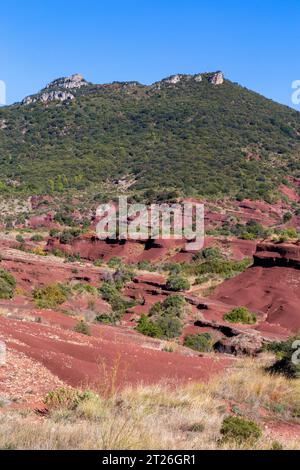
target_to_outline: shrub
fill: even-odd
[[[19,243],[24,244],[25,242],[24,238],[19,234],[16,236],[16,241]]]
[[[78,229],[73,229],[69,230],[65,230],[60,234],[59,239],[61,244],[70,244],[74,239],[80,235],[81,231]]]
[[[0,269],[0,299],[4,299],[7,300],[12,298],[13,297],[16,286],[16,281],[15,279],[10,273],[3,269]]]
[[[175,275],[171,275],[168,279],[166,285],[167,289],[172,291],[177,292],[188,290],[190,289],[190,285],[189,281],[185,278],[180,276]]]
[[[85,391],[83,392],[69,388],[64,388],[62,387],[48,393],[45,397],[43,401],[47,408],[52,409],[58,409],[62,408],[70,410],[74,410],[83,402],[92,398],[95,394],[90,391]]]
[[[288,212],[286,212],[283,216],[283,222],[284,224],[288,222],[292,219],[293,215],[292,213]]]
[[[216,247],[211,247],[205,248],[198,253],[193,256],[193,261],[203,260],[212,259],[218,259],[222,258],[222,254],[220,250],[220,248],[215,246]]]
[[[113,276],[114,281],[117,287],[120,289],[128,282],[129,282],[134,278],[135,274],[132,268],[127,266],[120,266],[116,271]]]
[[[49,233],[50,237],[54,237],[58,235],[59,234],[59,230],[54,228],[52,229],[51,229]]]
[[[52,284],[41,288],[35,289],[33,292],[33,297],[34,301],[38,307],[43,308],[55,308],[63,303],[67,300],[69,291],[64,285],[60,284]]]
[[[37,234],[33,235],[30,239],[31,241],[36,242],[41,242],[45,239],[44,238],[43,236],[39,234]]]
[[[275,353],[277,357],[277,361],[268,369],[269,372],[274,373],[279,373],[284,375],[290,378],[300,378],[300,364],[296,364],[296,362],[292,360],[295,353],[299,360],[299,353],[297,356],[297,348],[299,351],[300,334],[290,338],[287,341],[271,343],[266,348],[267,350]]]
[[[137,263],[137,269],[140,270],[144,270],[151,271],[155,270],[155,266],[152,265],[149,261],[145,260]]]
[[[109,324],[114,323],[115,319],[114,319],[113,315],[108,314],[106,313],[102,313],[104,314],[99,314],[95,317],[95,321],[99,323],[105,324]]]
[[[173,275],[180,274],[182,268],[181,264],[177,263],[165,263],[162,267],[163,271],[167,271],[171,273]]]
[[[162,336],[167,339],[172,339],[181,336],[182,326],[180,319],[176,317],[174,317],[170,315],[164,315],[160,317],[155,321],[155,324],[159,329],[162,333]]]
[[[262,432],[259,426],[255,422],[239,417],[231,416],[224,419],[222,425],[221,430],[222,440],[223,442],[230,441],[234,441],[238,443],[238,444],[242,444],[246,442],[251,443],[255,442],[262,436]]]
[[[210,352],[212,349],[213,345],[213,341],[211,335],[208,333],[205,333],[201,334],[189,335],[184,338],[184,346],[188,347],[196,351],[203,352]]]
[[[143,314],[139,320],[137,325],[136,330],[142,334],[153,338],[161,338],[163,335],[163,333],[159,326],[152,321],[145,315]]]
[[[34,254],[40,256],[44,256],[45,258],[48,254],[48,253],[44,251],[42,247],[38,246],[40,247],[37,247],[30,251]]]
[[[108,261],[107,265],[111,268],[115,268],[120,267],[122,263],[122,259],[118,257],[113,257]]]
[[[91,336],[91,333],[89,325],[83,320],[81,320],[75,325],[74,330],[75,332],[89,336]]]
[[[250,264],[250,259],[245,259],[241,261],[235,261],[219,259],[209,259],[203,263],[199,264],[190,265],[186,267],[187,272],[200,276],[208,274],[216,274],[226,278],[234,276],[235,274],[244,271]]]
[[[95,267],[101,267],[103,264],[103,260],[99,259],[97,260],[95,260],[93,264]]]
[[[127,309],[135,305],[135,302],[125,300],[122,296],[116,284],[108,282],[103,282],[103,283],[99,291],[103,299],[110,304],[113,311],[113,317],[115,321],[119,320],[123,316]]]
[[[250,312],[249,311],[246,307],[237,307],[239,308],[235,308],[223,316],[224,320],[230,323],[252,324],[256,323],[257,319],[256,315]]]
[[[89,284],[85,283],[78,283],[73,286],[73,291],[83,294],[82,293],[92,294],[90,295],[96,296],[98,295],[98,291],[97,288]]]

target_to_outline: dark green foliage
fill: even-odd
[[[152,265],[150,261],[148,261],[144,260],[146,261],[141,261],[137,263],[137,269],[139,270],[143,270],[150,271],[152,272],[157,270],[155,269],[157,269],[155,265]]]
[[[232,310],[226,314],[224,316],[224,320],[230,323],[252,324],[255,324],[257,320],[256,315],[250,312],[249,311],[246,307],[237,307]]]
[[[266,349],[275,353],[277,357],[277,359],[273,366],[271,366],[268,370],[273,373],[279,373],[291,378],[300,378],[300,353],[296,352],[300,350],[300,333],[294,337],[289,338],[287,341],[279,342],[275,342],[268,345]]]
[[[167,339],[172,339],[180,336],[181,334],[182,328],[182,324],[179,318],[176,318],[178,317],[166,314],[162,315],[156,319],[154,323],[156,327],[160,328],[159,329],[162,333],[162,337],[166,338]]]
[[[131,174],[135,179],[132,191],[144,193],[145,199],[173,200],[180,194],[218,197],[225,194],[239,197],[270,198],[287,173],[299,176],[300,122],[298,113],[228,81],[217,87],[204,80],[199,84],[185,76],[175,87],[162,82],[161,88],[138,85],[130,87],[120,84],[103,87],[88,86],[75,92],[76,100],[66,103],[35,104],[30,106],[15,105],[0,109],[0,120],[5,120],[6,126],[0,133],[0,190],[2,194],[63,193],[69,190],[82,190],[90,186]],[[55,220],[68,226],[73,224],[69,212],[63,212]],[[259,160],[248,158],[250,153],[259,155]]]
[[[245,259],[241,261],[236,261],[220,259],[210,259],[201,263],[192,263],[185,267],[185,271],[189,274],[193,274],[197,276],[200,276],[208,274],[215,274],[225,278],[231,277],[243,271],[250,265],[250,259]]]
[[[59,237],[60,243],[65,244],[69,244],[77,237],[81,234],[81,233],[80,229],[77,229],[73,228],[75,229],[65,230],[59,235]]]
[[[167,289],[172,291],[177,292],[188,290],[190,289],[190,284],[188,280],[188,279],[178,275],[170,275],[168,279],[167,280],[166,287]]]
[[[91,333],[89,325],[83,320],[81,320],[75,325],[74,330],[75,332],[89,336],[91,336]]]
[[[69,289],[65,286],[61,284],[52,284],[41,288],[38,288],[33,291],[33,299],[36,304],[39,308],[55,308],[64,303],[68,298],[69,293]]]
[[[9,299],[13,298],[15,287],[16,289],[16,283],[15,279],[10,273],[3,269],[0,269],[0,299]]]
[[[162,331],[158,325],[151,320],[145,315],[143,314],[139,320],[136,329],[137,331],[146,336],[152,337],[155,338],[161,338],[163,335]]]
[[[24,237],[23,239],[22,235],[18,234],[16,237],[16,241],[19,243],[24,244],[25,242]]]
[[[200,252],[193,256],[193,261],[205,260],[212,259],[217,259],[222,258],[222,254],[219,247],[215,246],[211,246],[213,247],[209,247],[202,250]]]
[[[213,344],[212,336],[208,333],[202,333],[204,334],[199,334],[189,335],[184,338],[184,346],[188,347],[196,351],[203,352],[209,352],[212,350]]]
[[[288,222],[292,219],[293,215],[292,213],[288,212],[286,212],[283,217],[283,223],[287,223]]]
[[[239,444],[248,443],[254,443],[262,436],[262,432],[259,426],[255,422],[239,417],[231,416],[224,419],[222,425],[220,432],[221,432],[223,442],[233,441]]]
[[[121,318],[125,313],[127,309],[135,305],[135,302],[125,300],[122,296],[116,284],[108,282],[104,282],[100,289],[100,293],[103,299],[108,302],[111,306],[112,310],[112,315],[111,317],[113,321],[111,322],[115,322],[121,319]]]
[[[162,267],[163,271],[168,271],[170,274],[175,275],[180,274],[182,268],[181,264],[177,263],[165,263]]]
[[[151,308],[149,312],[149,317],[155,317],[163,315],[167,315],[175,317],[182,318],[184,314],[184,309],[186,305],[185,299],[180,295],[170,295],[162,302],[158,302],[154,304]]]
[[[180,336],[182,329],[182,319],[184,315],[186,303],[184,298],[179,295],[171,295],[164,300],[164,302],[158,302],[152,306],[149,312],[149,317],[143,318],[142,325],[138,327],[138,331],[143,332],[140,330],[150,331],[150,336],[155,334],[155,337],[159,337],[167,339],[172,339]]]
[[[55,229],[51,229],[49,233],[50,237],[54,237],[58,235],[59,234],[59,230],[54,228]]]
[[[45,239],[44,238],[43,236],[39,234],[36,234],[32,236],[30,240],[34,242],[41,242]]]

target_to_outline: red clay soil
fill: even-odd
[[[271,267],[255,266],[248,269],[235,278],[228,280],[216,288],[212,298],[228,305],[245,306],[254,311],[260,311],[266,314],[266,321],[265,328],[274,332],[278,331],[278,334],[282,334],[284,328],[287,334],[295,333],[300,330],[300,314],[299,310],[300,294],[300,269],[275,266]],[[264,326],[260,324],[260,329]]]
[[[55,377],[72,386],[86,386],[91,385],[107,386],[115,375],[116,385],[123,386],[127,384],[148,383],[154,383],[162,381],[173,381],[183,383],[191,381],[205,381],[213,374],[221,372],[232,362],[225,358],[199,357],[190,352],[188,356],[182,353],[169,353],[161,351],[161,342],[147,338],[134,332],[127,331],[117,327],[99,326],[92,326],[92,337],[85,336],[69,330],[64,330],[57,326],[49,326],[32,322],[20,321],[0,317],[0,339],[5,342],[9,351],[25,354],[27,358],[41,364]]]
[[[64,263],[64,260],[56,257],[43,257],[30,254],[18,250],[8,249],[1,247],[1,257],[2,259],[1,266],[11,272],[16,279],[18,287],[28,291],[35,287],[50,284],[54,282],[58,282],[67,283],[72,281],[76,282],[88,282],[92,285],[98,286],[103,274],[103,269],[95,267],[91,265],[82,265],[79,263]]]

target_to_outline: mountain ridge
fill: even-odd
[[[134,182],[129,192],[137,199],[147,199],[161,193],[198,197],[215,197],[252,198],[271,200],[278,197],[278,187],[290,177],[300,177],[300,113],[225,79],[222,71],[192,75],[176,74],[150,85],[143,85],[136,82],[114,82],[110,84],[96,85],[89,83],[79,74],[54,80],[37,94],[30,96],[26,107],[20,103],[0,109],[0,194],[36,194],[88,189],[99,193],[114,181],[130,175]]]

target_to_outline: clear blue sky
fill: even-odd
[[[9,103],[19,100],[25,96],[37,91],[54,78],[80,72],[91,82],[104,83],[116,80],[137,80],[143,83],[151,83],[173,73],[194,73],[222,69],[226,77],[275,100],[291,106],[291,82],[300,78],[300,0],[294,0],[73,0],[8,0],[0,4],[0,79],[7,83],[7,98]]]

